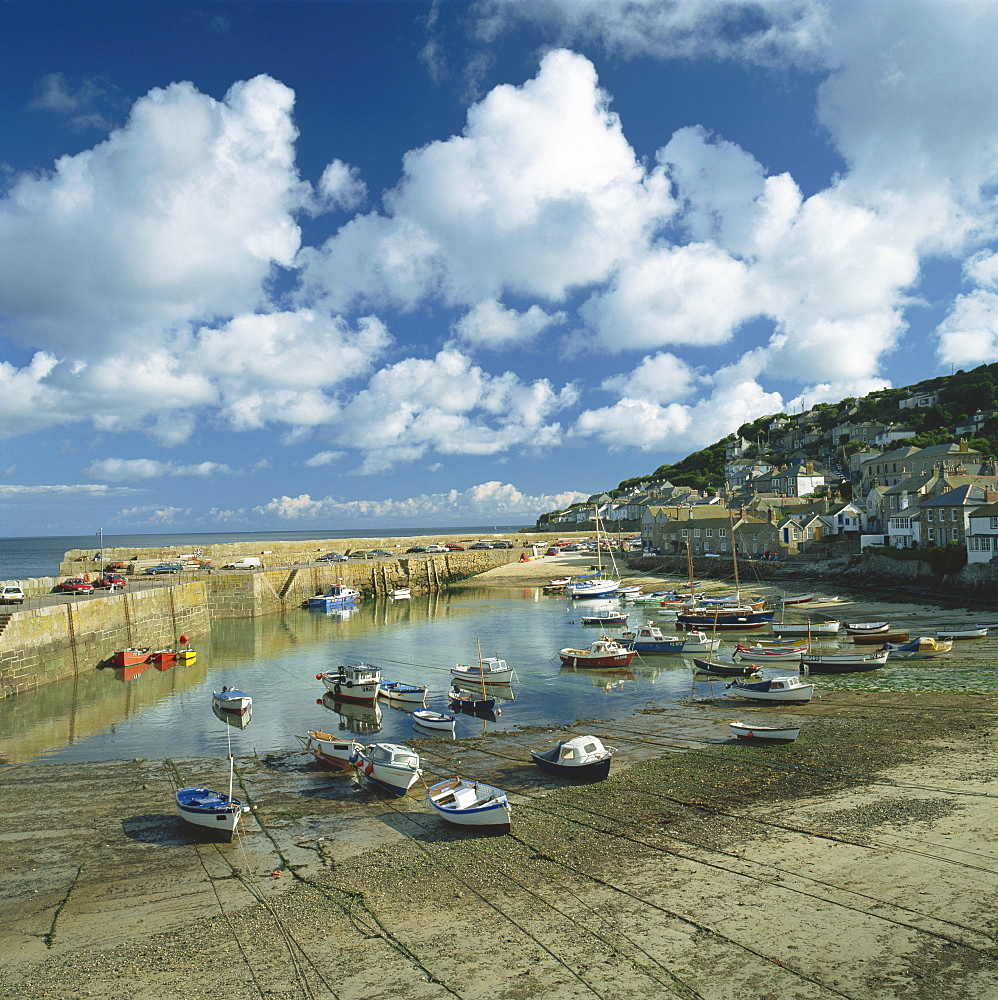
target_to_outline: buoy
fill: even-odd
[[[320,673],[321,674],[317,674],[316,677],[317,680],[321,680],[322,678],[322,674]]]
[[[316,704],[318,705],[322,705],[323,703],[322,699],[321,698],[316,700]]]
[[[189,644],[189,638],[186,634],[182,634],[179,638],[179,642],[183,645]]]

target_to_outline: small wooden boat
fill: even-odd
[[[245,808],[240,800],[231,795],[217,792],[203,786],[191,786],[178,789],[175,796],[177,811],[180,817],[189,824],[215,832],[231,840],[240,818]]]
[[[844,623],[844,628],[847,633],[851,635],[867,635],[872,634],[885,633],[890,630],[890,623],[885,621],[879,621],[875,622],[866,622]]]
[[[515,669],[508,666],[503,659],[496,657],[479,657],[479,664],[458,664],[450,670],[451,676],[465,684],[478,686],[482,684],[491,685],[509,685],[515,676]]]
[[[117,667],[128,667],[149,662],[151,653],[151,647],[131,647],[115,653],[112,658],[113,665]]]
[[[820,654],[812,653],[801,654],[801,673],[841,673],[867,671],[883,666],[887,661],[889,653],[885,650],[863,654],[825,653]]]
[[[812,699],[814,684],[802,682],[798,676],[792,675],[757,681],[744,681],[737,678],[726,685],[732,696],[754,701],[763,701],[773,703],[806,703]]]
[[[629,616],[627,612],[611,611],[605,611],[592,615],[583,615],[581,618],[581,623],[586,626],[595,626],[622,625],[626,624]]]
[[[855,645],[871,645],[880,646],[887,642],[896,643],[903,643],[909,639],[909,633],[904,631],[893,632],[892,631],[868,634],[853,634],[849,637]]]
[[[564,648],[559,651],[559,657],[564,665],[580,668],[619,667],[629,666],[636,652],[605,636],[596,640],[586,649]]]
[[[307,737],[296,736],[305,751],[310,752],[316,760],[344,771],[350,770],[353,766],[349,760],[352,755],[362,748],[362,744],[352,739],[348,740],[320,731],[308,731]]]
[[[407,704],[424,705],[428,690],[426,685],[415,685],[394,681],[387,681],[381,680],[379,684],[379,696],[384,697],[389,701]]]
[[[612,755],[616,752],[615,748],[605,746],[596,736],[586,735],[559,742],[549,751],[530,751],[533,762],[543,770],[560,776],[594,781],[606,778],[610,768]]]
[[[405,600],[411,598],[411,588],[396,588],[388,592],[387,597],[391,600]]]
[[[732,660],[705,660],[698,658],[692,658],[691,667],[694,674],[701,674],[710,677],[723,678],[727,679],[733,677],[752,677],[758,675],[758,667],[754,664],[747,664],[737,663]]]
[[[418,781],[422,773],[419,756],[416,751],[404,745],[391,743],[374,743],[356,750],[349,759],[366,781],[395,795],[401,797]]]
[[[252,707],[252,697],[238,689],[223,687],[220,692],[212,692],[212,702],[220,711],[241,714]]]
[[[477,713],[481,712],[490,713],[498,712],[496,698],[462,689],[448,691],[448,700],[449,706],[466,712]]]
[[[165,670],[175,665],[178,659],[178,654],[177,650],[170,648],[164,649],[156,650],[149,654],[149,658],[158,669]]]
[[[919,637],[904,643],[885,643],[882,649],[893,657],[910,658],[929,658],[950,652],[953,647],[953,640],[938,639],[933,637]]]
[[[772,742],[787,743],[795,741],[799,734],[799,727],[793,728],[787,727],[751,726],[740,722],[730,722],[729,728],[734,736],[740,739],[751,740],[757,742]]]
[[[328,691],[335,695],[337,699],[346,701],[369,702],[376,700],[380,686],[381,676],[380,669],[368,664],[356,664],[354,665],[342,665],[334,670],[326,671],[316,675],[316,679],[322,681]]]
[[[937,635],[940,639],[957,640],[963,640],[983,638],[987,636],[990,628],[984,625],[983,627],[956,628],[943,628],[937,630]]]
[[[838,621],[808,621],[810,622],[789,624],[781,623],[773,623],[771,626],[773,634],[777,636],[812,636],[834,634],[838,632],[842,623]]]
[[[735,645],[734,659],[759,659],[765,661],[799,661],[802,653],[806,653],[809,647],[805,645],[784,646],[780,647],[754,646],[747,646],[740,643]]]
[[[326,610],[349,607],[358,603],[361,597],[360,591],[338,584],[330,586],[323,594],[317,594],[305,601],[307,608]]]
[[[773,598],[774,603],[778,603],[786,606],[797,605],[813,601],[815,596],[812,592],[801,595],[778,595]]]
[[[456,728],[456,720],[455,716],[423,708],[414,710],[411,714],[415,725],[426,729],[443,731],[447,731],[453,734]]]
[[[482,782],[474,782],[455,776],[428,787],[427,798],[430,804],[442,818],[453,824],[479,828],[506,833],[510,830],[512,813],[506,793],[500,789]]]
[[[192,665],[196,660],[197,656],[197,652],[189,646],[178,651],[177,656],[179,662],[184,665]]]
[[[657,627],[649,624],[645,624],[636,630],[622,632],[620,639],[622,645],[641,654],[673,654],[683,652],[685,644],[685,637],[666,635]]]

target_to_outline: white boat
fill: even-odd
[[[808,652],[807,644],[790,646],[770,647],[758,645],[748,646],[738,643],[732,657],[737,660],[756,659],[764,662],[799,661],[802,654]]]
[[[426,685],[414,685],[396,681],[388,681],[380,680],[379,685],[379,696],[383,697],[392,702],[403,704],[423,705],[429,689]]]
[[[316,759],[323,763],[328,764],[343,770],[349,770],[352,766],[349,758],[363,746],[353,739],[345,739],[320,731],[309,731],[306,737],[296,737],[302,745],[303,749],[313,754]]]
[[[241,715],[252,707],[252,697],[238,689],[223,687],[220,692],[212,692],[212,703],[219,711]]]
[[[617,750],[613,747],[605,746],[598,737],[585,735],[558,742],[554,748],[546,751],[530,751],[532,761],[543,770],[564,777],[579,778],[594,781],[606,778],[610,768],[612,756]]]
[[[844,628],[847,633],[851,635],[867,635],[885,633],[890,630],[890,623],[886,621],[876,621],[878,622],[852,623],[845,623]]]
[[[989,627],[983,627],[958,628],[950,629],[946,628],[937,630],[937,635],[939,639],[954,640],[961,640],[983,638],[988,635]]]
[[[785,727],[751,726],[737,721],[729,723],[729,728],[733,735],[741,739],[749,740],[787,743],[796,740],[799,734],[799,727]]]
[[[308,608],[318,608],[324,610],[349,607],[358,603],[361,597],[360,591],[338,584],[328,587],[325,593],[316,594],[305,602]]]
[[[354,665],[342,665],[334,669],[316,675],[316,679],[321,680],[328,691],[341,701],[353,701],[370,702],[376,700],[380,688],[381,674],[380,669],[368,664],[356,664]]]
[[[415,710],[411,713],[415,725],[427,729],[443,731],[447,731],[454,734],[456,726],[456,718],[452,715],[437,712],[424,708]]]
[[[387,597],[392,600],[403,600],[411,598],[411,588],[396,588],[388,592]]]
[[[773,598],[774,603],[779,603],[786,606],[796,605],[813,601],[815,596],[812,592],[801,595],[778,595]]]
[[[619,587],[616,593],[625,599],[632,599],[640,595],[641,595],[643,589],[641,585],[630,585],[625,587]]]
[[[685,633],[681,653],[685,654],[704,653],[710,653],[719,649],[722,644],[722,639],[718,637],[710,637],[704,631],[694,630]]]
[[[512,813],[506,793],[500,789],[482,782],[473,782],[456,776],[430,786],[426,793],[428,801],[441,817],[452,824],[489,829],[507,834],[510,830]]]
[[[780,623],[771,623],[772,632],[778,636],[799,636],[836,634],[841,626],[841,621],[809,621],[811,622],[790,624]]]
[[[800,656],[801,672],[812,673],[836,673],[857,672],[875,669],[885,664],[890,654],[887,650],[880,650],[866,654],[824,653],[805,653]]]
[[[814,684],[802,682],[798,676],[791,675],[758,681],[751,681],[736,679],[726,685],[732,696],[754,701],[762,701],[774,703],[805,703],[812,699]]]
[[[221,834],[231,839],[244,809],[242,802],[228,794],[217,792],[203,786],[187,786],[176,791],[175,798],[178,815],[189,824]]]
[[[391,743],[375,743],[360,748],[351,755],[350,760],[357,768],[359,773],[370,783],[401,797],[418,781],[422,773],[420,758],[416,751],[404,745]]]
[[[470,687],[476,687],[482,684],[491,685],[495,684],[510,685],[515,675],[515,669],[508,666],[503,659],[496,657],[480,657],[479,663],[470,665],[458,664],[450,670],[450,675]]]
[[[598,508],[594,508],[594,516],[596,528],[596,544],[597,566],[596,571],[589,577],[578,577],[579,582],[569,584],[566,590],[569,596],[575,599],[605,597],[616,592],[620,586],[619,579],[603,579],[602,562],[603,546],[600,539],[601,525]],[[616,577],[617,569],[612,549],[609,549],[610,557]]]

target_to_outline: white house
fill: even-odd
[[[978,508],[969,515],[969,529],[966,539],[968,564],[988,563],[998,554],[998,503],[991,503]]]
[[[888,518],[888,543],[891,547],[901,549],[916,548],[920,543],[920,511],[913,505],[902,510]]]

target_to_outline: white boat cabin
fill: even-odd
[[[599,761],[614,752],[613,748],[605,747],[597,736],[587,735],[564,741],[559,745],[557,763],[566,766],[581,766]]]

